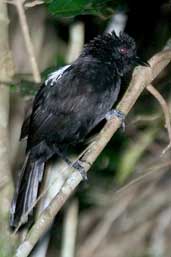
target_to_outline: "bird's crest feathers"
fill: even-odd
[[[84,56],[90,54],[91,54],[94,56],[101,54],[104,58],[106,57],[104,56],[109,54],[110,57],[111,54],[116,48],[117,47],[121,45],[127,46],[129,48],[134,49],[132,50],[136,49],[136,45],[134,40],[127,34],[123,32],[122,32],[118,35],[116,35],[115,31],[110,32],[112,33],[107,33],[102,35],[98,35],[87,44],[85,46],[81,55]]]

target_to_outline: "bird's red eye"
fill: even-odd
[[[128,49],[124,47],[120,48],[119,47],[119,52],[123,54],[124,54],[128,53]]]

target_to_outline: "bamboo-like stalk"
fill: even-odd
[[[8,214],[11,200],[13,191],[13,185],[11,173],[10,168],[10,164],[8,130],[9,108],[9,96],[10,94],[9,89],[6,85],[0,84],[0,175],[1,181],[0,204],[0,232],[1,230],[0,239],[0,256],[2,256],[1,253],[3,253],[3,256],[12,256],[13,249],[15,244],[15,241],[9,231],[8,224]],[[9,48],[8,35],[8,26],[9,22],[8,18],[7,7],[5,1],[0,0],[0,80],[5,81],[10,81],[13,75],[14,71],[12,61],[11,53]]]

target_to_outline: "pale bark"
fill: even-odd
[[[0,191],[1,189],[0,196],[0,229],[2,233],[0,233],[0,256],[11,256],[15,240],[13,240],[12,236],[8,228],[8,214],[13,191],[13,187],[12,178],[10,170],[9,146],[8,131],[9,109],[9,88],[5,85],[0,84],[0,89],[0,174],[1,186]],[[8,41],[8,25],[9,23],[6,3],[2,0],[0,0],[0,81],[10,81],[12,77],[14,72],[13,67]]]

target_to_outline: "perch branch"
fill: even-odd
[[[162,151],[162,154],[166,153],[166,151],[168,151],[171,147],[171,128],[170,117],[170,113],[169,108],[165,100],[162,96],[153,86],[153,84],[152,86],[151,84],[146,87],[149,92],[157,99],[160,104],[164,114],[165,118],[166,127],[168,132],[169,139],[169,143],[167,147]]]
[[[29,32],[28,24],[27,21],[23,6],[23,4],[21,0],[17,0],[13,3],[15,3],[18,13],[20,21],[21,27],[23,34],[24,39],[25,41],[26,47],[29,57],[31,66],[34,79],[36,83],[40,83],[41,79],[41,78],[37,62],[35,56],[34,50],[31,39]]]

